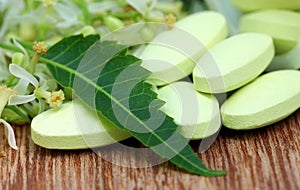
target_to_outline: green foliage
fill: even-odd
[[[178,126],[174,123],[173,119],[163,113],[159,109],[164,103],[158,99],[156,93],[151,90],[152,86],[144,81],[150,75],[149,71],[140,66],[141,60],[131,55],[127,55],[127,48],[114,42],[108,41],[101,42],[98,35],[93,35],[85,37],[81,35],[67,37],[49,49],[48,53],[40,60],[45,62],[56,80],[64,87],[72,87],[76,95],[90,106],[100,112],[118,127],[127,130],[144,145],[149,147],[160,156],[169,160],[180,168],[195,174],[207,176],[215,176],[224,175],[225,171],[217,171],[208,169],[194,152],[188,144],[188,139],[186,139],[176,131]]]

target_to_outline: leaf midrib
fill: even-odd
[[[184,160],[189,163],[193,166],[206,173],[207,171],[207,170],[200,167],[187,159],[177,151],[170,146],[161,138],[156,133],[152,133],[149,127],[137,117],[130,112],[131,111],[127,109],[121,104],[112,96],[100,87],[97,86],[99,85],[95,85],[94,82],[89,79],[80,73],[77,72],[70,68],[56,62],[48,59],[46,58],[39,58],[44,62],[53,65],[54,67],[58,67],[69,72],[70,73],[75,75],[86,81],[86,82],[94,87],[98,90],[102,92],[108,97],[110,98],[118,105],[130,115],[134,116],[132,117],[134,118],[152,134],[164,144],[172,150],[175,154],[175,156],[179,156],[178,155]]]

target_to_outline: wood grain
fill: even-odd
[[[112,163],[106,160],[113,159],[118,162],[133,166],[138,162],[148,162],[142,153],[125,151],[121,148],[104,147],[97,150],[97,154],[91,150],[67,151],[47,150],[37,146],[31,141],[29,126],[19,126],[15,128],[19,150],[15,151],[9,148],[4,138],[2,126],[0,130],[0,189],[99,189],[147,189],[151,190],[160,189],[207,189],[211,190],[218,189],[270,189],[274,190],[279,189],[300,189],[300,110],[286,119],[274,125],[262,129],[250,131],[234,131],[223,128],[217,139],[209,149],[199,155],[203,162],[211,168],[228,170],[228,174],[223,177],[216,177],[208,178],[189,174],[167,163],[146,168],[123,167]],[[139,147],[139,143],[132,139],[122,142],[128,146]],[[199,141],[195,141],[190,143],[196,151],[199,145]]]

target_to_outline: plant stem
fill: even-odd
[[[77,0],[78,4],[81,8],[82,12],[84,16],[84,20],[87,25],[91,25],[92,24],[90,14],[88,10],[87,3],[83,0]]]
[[[11,45],[0,43],[0,48],[1,48],[12,51],[17,52],[22,52],[22,50],[17,47]]]
[[[0,48],[12,51],[17,52],[23,53],[21,49],[15,46],[8,44],[0,43]],[[30,48],[32,47],[32,43],[25,42],[21,41],[18,41],[26,50],[29,53],[33,53],[34,51]]]
[[[25,11],[26,13],[30,12],[33,8],[33,0],[25,0]]]

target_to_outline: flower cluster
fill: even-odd
[[[11,123],[29,123],[34,116],[48,109],[58,109],[68,97],[65,97],[65,89],[59,86],[53,78],[44,63],[40,62],[40,57],[48,51],[48,47],[54,44],[64,37],[75,34],[81,33],[85,35],[93,34],[97,33],[102,35],[134,23],[153,22],[161,22],[172,28],[176,20],[184,16],[182,11],[183,5],[182,1],[172,0],[92,0],[0,0],[0,107],[0,123],[4,126],[9,145],[13,148],[17,149],[16,141]],[[149,40],[153,37],[149,27],[141,30],[147,40]]]
[[[39,60],[37,56],[47,52],[47,48],[42,41],[34,44],[32,49],[36,51],[34,55],[30,59],[28,54],[19,53],[14,53],[12,56],[11,62],[8,69],[10,75],[6,81],[6,84],[11,86],[10,88],[5,85],[0,86],[0,116],[1,116],[6,106],[15,106],[20,105],[16,109],[17,114],[22,113],[16,118],[15,113],[6,114],[4,117],[0,117],[0,122],[5,126],[9,144],[12,148],[17,149],[13,130],[11,126],[4,118],[10,120],[15,117],[17,122],[21,120],[27,121],[29,120],[29,116],[32,117],[44,111],[48,105],[49,108],[58,109],[62,104],[65,98],[62,89],[57,90],[57,85],[55,80],[51,78],[47,71],[46,67],[41,67],[38,63]],[[25,52],[25,49],[19,44],[16,41],[17,46]],[[33,74],[26,70],[30,70],[34,68],[35,73]],[[38,106],[37,110],[33,109]]]

